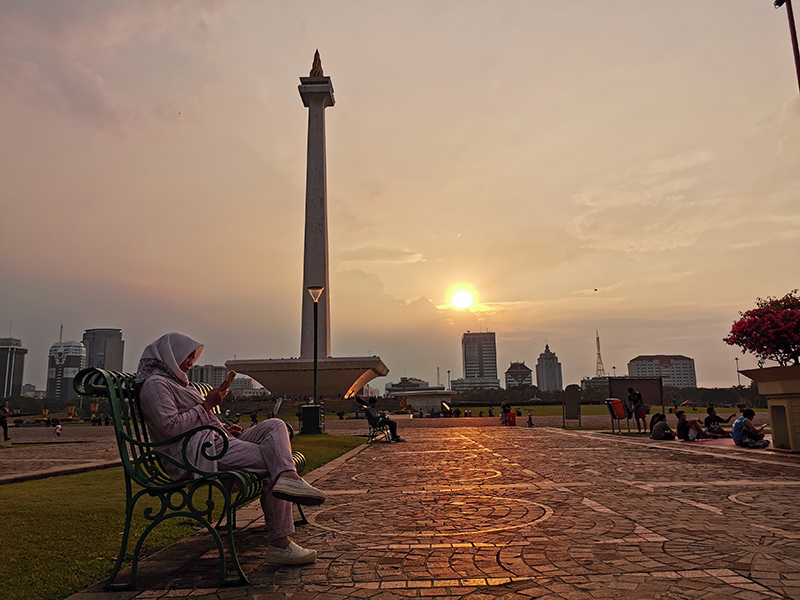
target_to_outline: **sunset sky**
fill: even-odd
[[[318,47],[338,103],[326,111],[333,355],[380,355],[391,371],[376,387],[405,375],[436,382],[436,368],[462,376],[460,338],[467,329],[496,331],[500,374],[515,360],[533,366],[546,343],[560,357],[565,385],[595,372],[595,330],[599,330],[606,369],[625,375],[628,361],[639,354],[684,354],[695,359],[700,386],[734,386],[736,356],[744,369],[756,361],[721,342],[734,320],[760,297],[782,295],[800,285],[800,108],[785,10],[773,10],[771,0],[387,1],[290,2],[220,1],[3,0],[0,5],[0,336],[20,337],[27,349],[25,380],[45,389],[48,351],[64,323],[64,340],[79,340],[87,327],[122,327],[126,345],[125,369],[133,370],[145,345],[167,331],[181,330],[206,344],[201,365],[233,359],[299,356],[307,112],[296,89]],[[464,285],[475,292],[477,305],[455,310],[448,293]]]

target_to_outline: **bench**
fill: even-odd
[[[368,425],[368,443],[372,442],[381,437],[385,439],[386,442],[391,441],[390,430],[388,424],[379,424],[370,418],[366,406],[362,406]]]
[[[263,485],[261,477],[253,472],[245,470],[206,472],[199,469],[185,456],[192,436],[212,429],[224,439],[222,450],[215,455],[210,443],[205,444],[202,455],[209,460],[218,460],[228,451],[227,433],[217,426],[207,425],[196,428],[162,443],[151,442],[145,421],[140,409],[133,374],[129,374],[90,368],[82,370],[74,379],[74,389],[82,396],[107,399],[110,404],[116,438],[125,476],[126,494],[125,523],[118,557],[104,588],[108,591],[135,589],[139,556],[144,540],[158,524],[173,518],[190,518],[210,533],[220,555],[220,585],[239,585],[248,583],[237,556],[234,537],[237,510],[261,496]],[[128,583],[115,583],[116,576],[125,563],[135,505],[144,497],[158,499],[157,509],[147,508],[140,512],[148,524],[136,542],[132,554],[130,579]],[[194,475],[193,479],[173,481],[162,468],[164,463],[170,463]],[[178,460],[158,449],[177,440],[183,440],[183,460]],[[229,578],[221,531],[226,538],[231,562],[237,574]],[[305,468],[305,459],[301,453],[293,452],[294,463],[299,473]],[[191,383],[204,397],[212,388],[209,384]],[[212,513],[221,509],[220,517],[215,520]],[[223,499],[219,507],[214,492]]]

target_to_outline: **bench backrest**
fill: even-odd
[[[134,381],[134,374],[117,372],[94,368],[82,370],[74,379],[74,388],[80,395],[107,399],[110,405],[119,451],[126,472],[137,484],[147,487],[154,485],[170,485],[172,481],[162,468],[159,459],[166,455],[155,450],[151,443],[145,419],[138,402],[138,390]],[[211,385],[200,383],[191,383],[203,397],[212,389]]]

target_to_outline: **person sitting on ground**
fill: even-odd
[[[769,441],[764,439],[763,429],[766,427],[766,423],[757,428],[752,421],[755,416],[755,411],[747,407],[742,414],[734,423],[732,430],[732,435],[734,443],[739,446],[753,448],[765,448],[769,445]]]
[[[708,437],[716,437],[714,434],[706,434],[699,420],[696,419],[688,420],[684,411],[678,411],[677,413],[678,423],[676,429],[678,438],[685,441],[693,441]]]
[[[651,420],[651,433],[650,437],[654,440],[675,440],[675,435],[667,423],[665,414],[661,413],[657,413]]]
[[[638,433],[646,432],[646,410],[642,396],[640,392],[632,388],[628,388],[628,397],[635,419]]]
[[[714,407],[708,407],[707,410],[708,415],[705,419],[705,428],[708,433],[715,434],[719,437],[730,437],[730,433],[721,427],[721,423],[727,423],[736,416],[736,412],[731,414],[725,419],[722,419],[716,412]]]
[[[215,461],[208,456],[220,455],[224,444],[223,436],[211,429],[201,430],[186,441],[182,439],[158,448],[179,462],[184,463],[184,456],[198,469],[208,472],[246,469],[260,475],[264,482],[261,501],[267,533],[266,563],[276,565],[295,565],[313,563],[317,554],[315,550],[301,548],[288,537],[295,532],[291,504],[318,505],[325,501],[325,493],[309,485],[296,473],[287,427],[281,419],[266,420],[244,431],[239,423],[224,425],[211,411],[226,398],[233,373],[217,388],[210,391],[205,398],[188,382],[187,373],[205,347],[185,334],[174,332],[163,336],[145,348],[139,363],[135,379],[139,392],[140,406],[150,431],[151,440],[156,443],[166,441],[201,426],[213,426],[227,431],[228,451]],[[165,460],[164,468],[174,480],[191,478],[192,474]]]
[[[406,442],[403,438],[399,437],[397,433],[397,423],[394,421],[382,415],[376,410],[377,398],[371,396],[368,401],[368,405],[365,410],[367,419],[370,425],[375,428],[380,427],[384,425],[388,426],[392,442]]]

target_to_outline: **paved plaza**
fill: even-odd
[[[686,598],[719,599],[800,598],[800,515],[796,498],[800,490],[800,458],[776,453],[679,442],[654,442],[644,438],[544,427],[499,428],[494,420],[439,419],[400,423],[407,444],[372,443],[312,473],[308,478],[330,494],[327,503],[305,511],[311,523],[298,529],[295,540],[320,552],[316,563],[303,567],[271,567],[264,563],[264,526],[257,503],[241,511],[237,547],[251,585],[218,589],[218,558],[206,534],[194,535],[142,561],[137,592],[104,593],[100,584],[72,596],[69,600],[184,598],[223,599],[450,598],[477,599]],[[108,454],[111,428],[83,429],[84,443],[70,444],[92,458]],[[363,433],[364,422],[330,422],[332,433]],[[10,461],[17,450],[3,450],[0,459]]]

